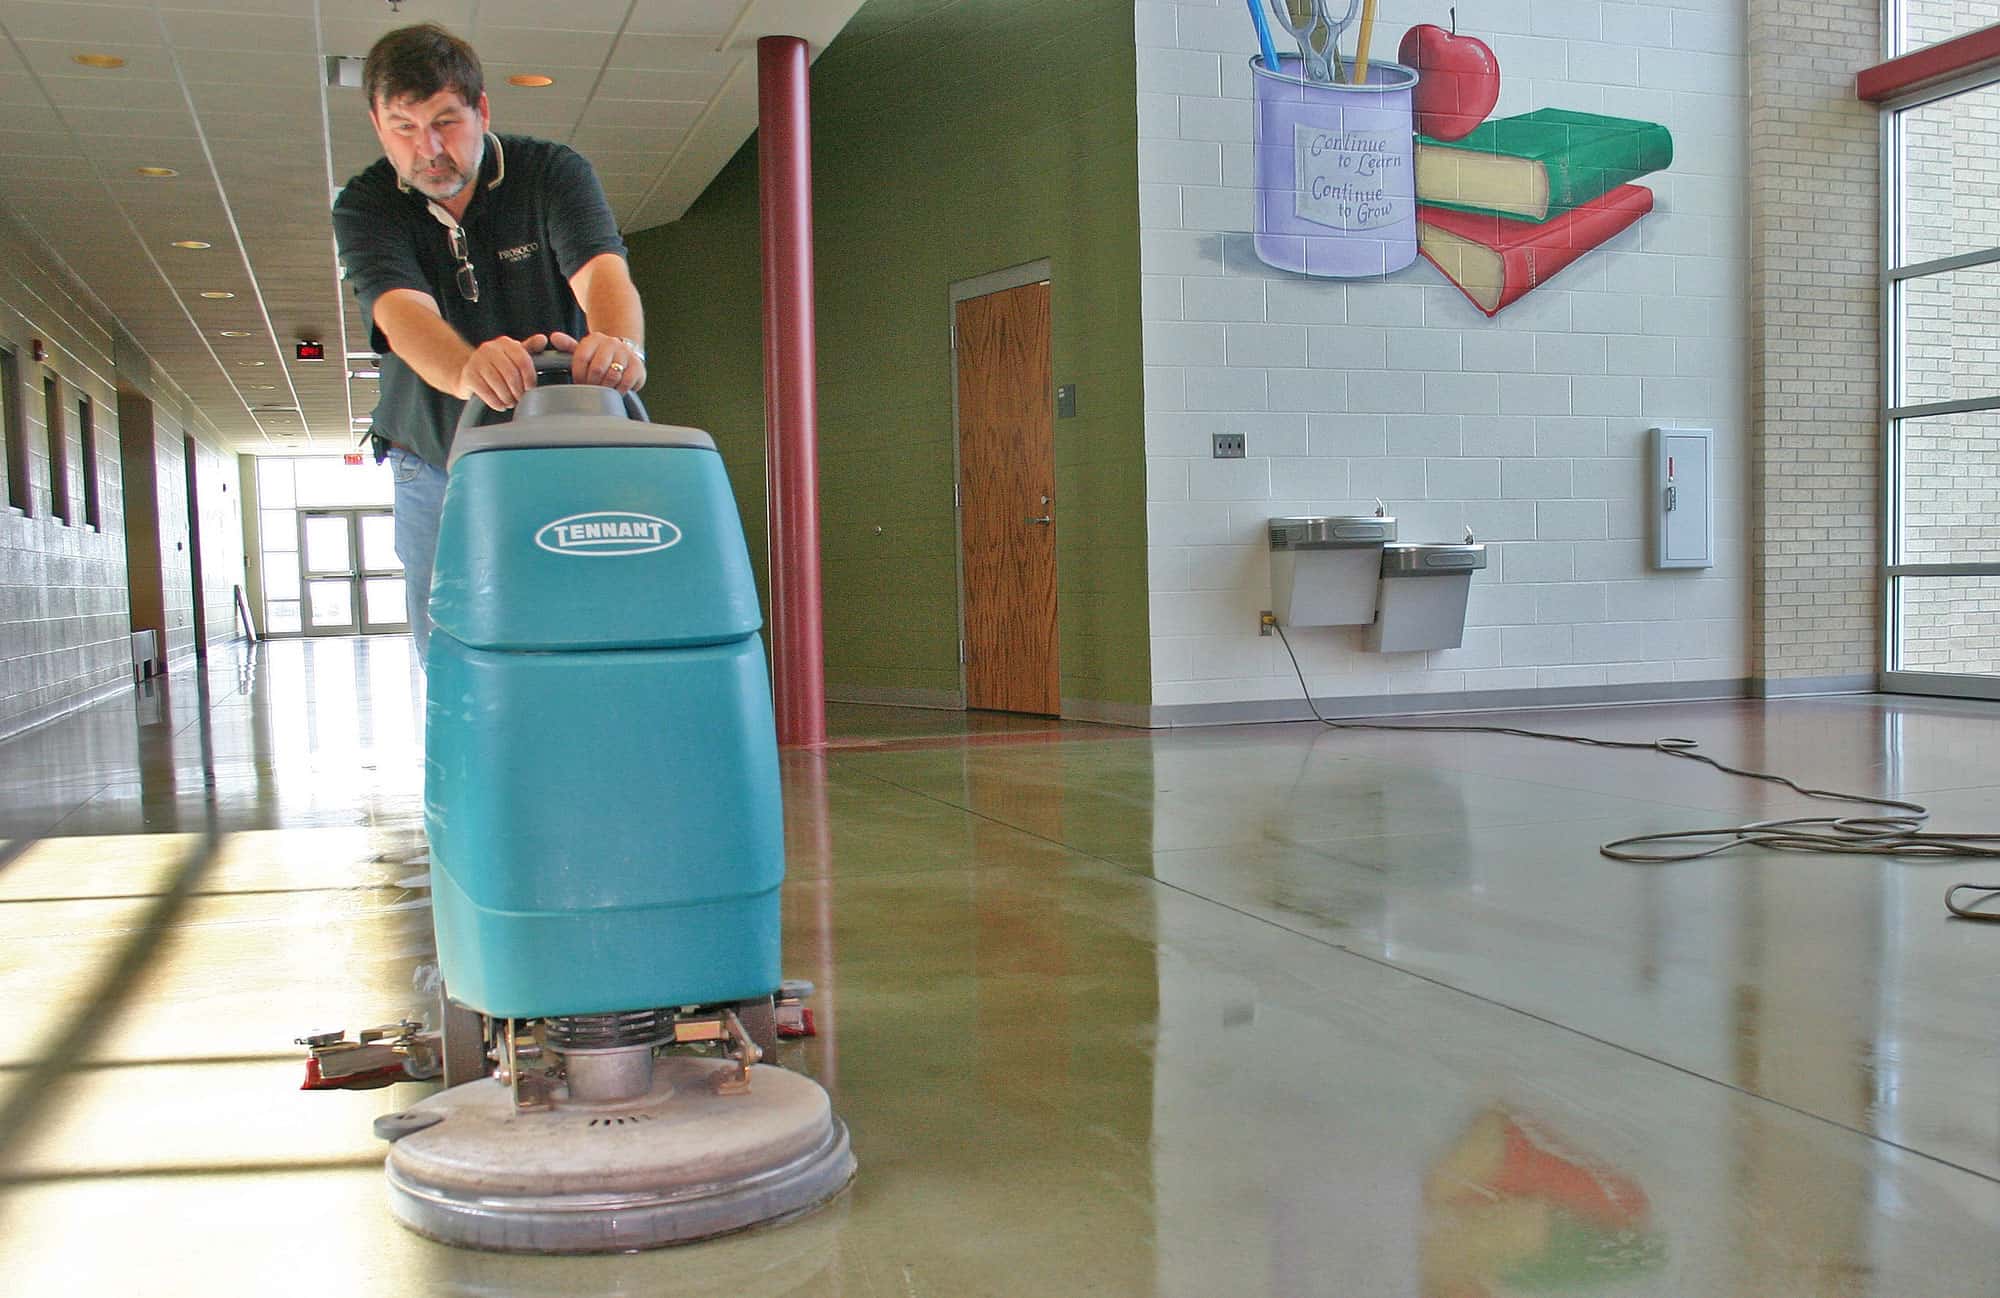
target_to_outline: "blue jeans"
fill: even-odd
[[[404,568],[408,620],[418,663],[425,666],[431,624],[428,615],[428,603],[438,539],[439,522],[447,479],[446,472],[403,450],[391,448],[388,458],[394,480],[395,551]]]

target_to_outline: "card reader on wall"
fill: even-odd
[[[1714,565],[1713,474],[1712,429],[1654,428],[1652,432],[1655,566],[1661,568],[1706,568]]]

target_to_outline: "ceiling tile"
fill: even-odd
[[[659,174],[666,160],[664,156],[652,151],[631,151],[595,149],[587,157],[600,178],[619,177],[643,177],[649,180]]]
[[[77,148],[69,132],[60,130],[38,131],[22,131],[0,130],[0,156],[24,155],[37,156],[69,156]]]
[[[45,76],[42,81],[48,100],[59,106],[141,109],[160,111],[186,111],[186,100],[180,85],[171,79],[153,80],[103,76]]]
[[[697,120],[706,107],[705,103],[600,99],[593,101],[585,115],[579,135],[602,128],[633,128],[676,131],[682,131]]]
[[[0,23],[15,40],[44,40],[70,43],[75,50],[99,49],[93,42],[113,35],[128,41],[156,37],[158,28],[152,9],[135,5],[55,3],[44,0],[9,0],[0,7]]]
[[[488,58],[486,46],[493,28],[552,28],[577,31],[615,32],[625,25],[628,14],[635,6],[627,0],[564,0],[559,4],[546,0],[482,0],[478,7],[477,24],[468,37],[484,59]],[[637,0],[636,8],[647,9],[664,0]]]
[[[597,93],[602,96],[623,99],[698,100],[707,101],[720,90],[728,75],[726,70],[708,71],[680,70],[623,69],[614,67],[606,72]]]
[[[477,47],[482,62],[510,63],[543,70],[554,67],[595,69],[604,66],[612,47],[612,36],[605,32],[549,30],[503,27],[489,27],[482,32]]]
[[[189,83],[214,82],[250,85],[297,85],[303,80],[311,85],[324,78],[324,66],[318,56],[310,51],[284,51],[268,54],[247,50],[217,50],[182,48],[175,52],[182,74]]]
[[[60,134],[66,129],[63,119],[45,102],[4,105],[4,120],[8,131],[38,134]]]
[[[705,72],[726,72],[745,56],[740,51],[717,52],[712,39],[652,34],[628,34],[620,39],[611,63],[612,68],[661,71],[670,70],[687,70]]]
[[[120,31],[118,41],[92,41],[87,52],[74,42],[54,42],[17,39],[17,46],[26,64],[39,75],[49,77],[82,76],[86,79],[114,82],[125,80],[173,80],[173,69],[164,47],[157,42],[139,43],[133,40],[134,35],[149,34],[153,31],[150,25],[139,31]],[[126,58],[126,66],[115,70],[91,71],[75,63],[72,56],[81,52],[107,53]]]
[[[62,109],[64,120],[95,151],[96,144],[103,139],[137,140],[161,138],[195,139],[196,135],[194,121],[186,111],[166,112],[130,109],[72,107]]]
[[[587,127],[576,131],[570,143],[587,158],[599,150],[652,153],[664,159],[672,154],[685,134],[685,128],[647,127]]]
[[[233,12],[169,12],[163,15],[169,37],[178,50],[249,50],[268,54],[291,53],[315,54],[318,39],[311,17]]]
[[[635,6],[625,30],[629,33],[675,34],[715,38],[728,33],[751,0],[641,0]]]
[[[313,85],[248,85],[229,83],[194,83],[188,89],[197,113],[220,112],[259,112],[279,121],[297,123],[317,120],[321,109],[319,86]]]

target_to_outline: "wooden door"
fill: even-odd
[[[1057,607],[1049,285],[1040,282],[959,302],[955,310],[959,435],[960,526],[965,609],[966,699],[970,708],[1053,715],[1060,711]]]

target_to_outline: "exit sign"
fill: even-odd
[[[300,361],[323,361],[325,357],[324,343],[318,341],[302,340],[296,343],[296,359]]]
[[[362,453],[358,452],[348,452],[343,455],[344,464],[351,466],[360,466],[364,464],[364,457]]]

